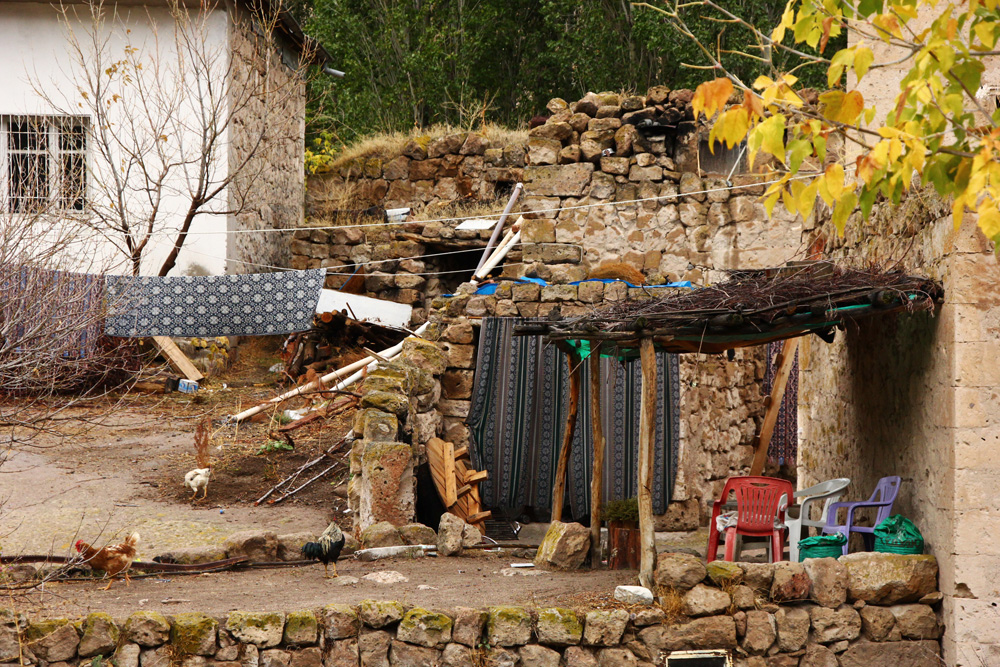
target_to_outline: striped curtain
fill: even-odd
[[[485,318],[481,327],[473,400],[467,423],[472,431],[474,466],[489,471],[489,479],[479,484],[484,506],[506,516],[517,515],[530,508],[538,516],[547,515],[551,509],[555,472],[569,405],[569,368],[566,355],[537,336],[512,336],[514,326],[527,320],[516,318]],[[641,369],[638,361],[623,362],[605,357],[601,360],[602,394],[602,421],[607,445],[603,491],[604,500],[630,498],[637,494],[638,451],[641,383]],[[679,379],[677,355],[657,353],[658,395],[653,500],[655,513],[664,513],[671,497],[677,464],[679,436]],[[590,516],[590,474],[592,462],[589,363],[583,362],[579,415],[573,441],[565,503],[576,521]]]
[[[773,465],[795,465],[797,456],[798,434],[797,414],[798,398],[799,362],[798,349],[788,379],[775,426],[768,448],[768,459]],[[777,358],[783,347],[783,341],[767,343],[765,377],[762,391],[765,396],[770,396],[778,370]]]

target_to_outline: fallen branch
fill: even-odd
[[[313,482],[324,476],[339,465],[343,465],[341,461],[337,461],[315,476],[308,480],[298,487],[287,493],[273,500],[269,501],[269,504],[276,504],[281,502],[295,494]]]
[[[332,454],[348,440],[353,439],[354,433],[353,428],[339,441],[326,450],[324,453],[315,459],[304,464],[297,470],[273,487],[253,504],[257,506],[264,501],[283,486],[292,483],[300,474],[313,467]]]

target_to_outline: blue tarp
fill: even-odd
[[[693,289],[693,284],[689,281],[674,282],[658,285],[652,285],[638,286],[623,280],[617,279],[588,279],[569,283],[575,286],[587,282],[595,282],[608,283],[621,282],[632,288],[642,287],[645,288],[686,288]],[[486,283],[478,288],[474,294],[477,295],[492,295],[497,291],[498,283]],[[522,277],[514,282],[527,283],[532,283],[547,287],[548,283],[544,280],[539,278],[529,277]],[[452,293],[444,296],[454,296]]]

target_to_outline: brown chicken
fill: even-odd
[[[140,537],[138,533],[133,533],[120,544],[109,545],[98,550],[80,539],[74,544],[75,548],[81,555],[84,561],[93,568],[104,571],[109,579],[108,586],[102,590],[108,590],[111,586],[114,576],[124,574],[126,585],[130,584],[128,571],[137,553],[136,547],[139,542]]]

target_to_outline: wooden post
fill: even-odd
[[[567,471],[578,413],[581,378],[580,358],[577,354],[567,351],[566,357],[570,373],[570,401],[563,441],[558,460],[554,487],[553,492],[551,521],[561,521],[563,509]]]
[[[800,339],[795,337],[784,341],[782,349],[776,360],[778,368],[756,445],[750,472],[750,476],[760,476],[767,458],[767,453],[785,391],[789,375],[793,366]]]
[[[590,409],[593,443],[593,455],[591,489],[591,541],[590,556],[592,569],[597,569],[601,562],[600,537],[602,493],[604,458],[606,445],[603,430],[601,414],[600,342],[590,341],[591,352],[589,357],[590,381]]]
[[[640,414],[638,500],[640,540],[640,568],[639,579],[642,586],[652,590],[656,555],[652,508],[652,471],[654,456],[654,445],[656,426],[657,374],[656,359],[653,341],[645,336],[640,342],[642,382]]]

